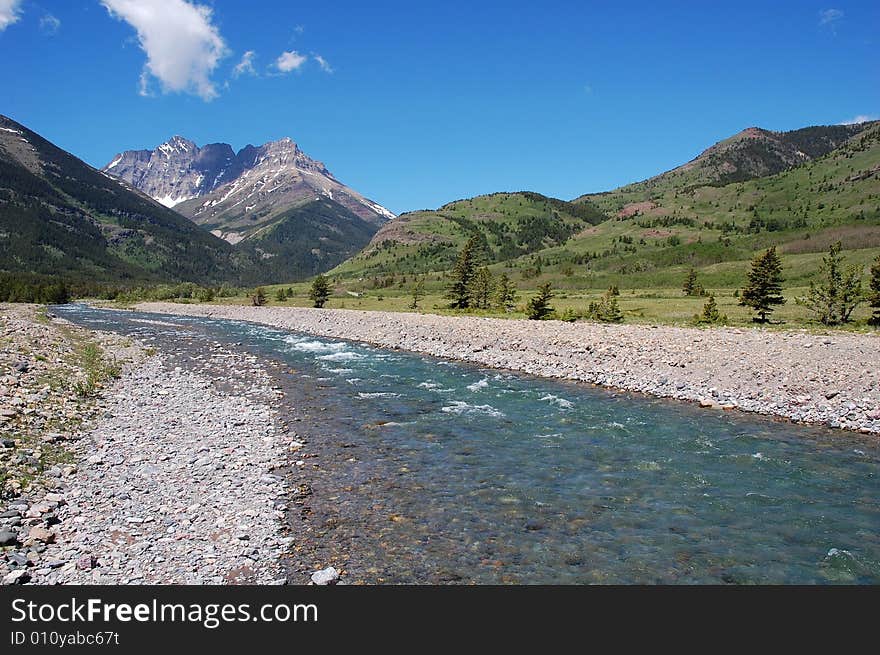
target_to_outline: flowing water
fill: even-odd
[[[299,548],[305,569],[328,561],[342,564],[350,580],[373,582],[594,583],[880,583],[880,448],[877,438],[785,423],[741,413],[703,410],[689,404],[549,380],[239,322],[101,310],[74,304],[52,310],[77,324],[142,337],[162,349],[202,348],[209,342],[231,343],[276,364],[291,414],[303,417],[299,425],[308,436],[309,465],[290,474],[292,486],[306,481],[311,492],[304,515],[312,544]]]

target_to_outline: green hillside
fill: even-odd
[[[349,278],[394,273],[420,273],[445,270],[451,266],[459,250],[471,236],[477,236],[481,243],[482,255],[486,262],[504,262],[564,244],[576,235],[608,219],[588,201],[575,204],[529,192],[499,193],[449,203],[435,211],[421,211],[404,214],[382,227],[360,254],[333,270],[331,274]]]
[[[459,248],[471,234],[478,234],[486,243],[486,260],[494,272],[507,272],[523,290],[550,279],[557,288],[576,290],[603,289],[614,283],[622,288],[679,287],[686,268],[696,266],[706,287],[734,288],[743,284],[748,262],[756,251],[772,245],[779,246],[791,285],[806,285],[828,244],[841,239],[852,261],[867,263],[880,249],[880,122],[858,126],[814,128],[787,133],[784,147],[803,153],[808,161],[774,174],[736,182],[699,184],[690,172],[675,171],[607,193],[584,196],[572,204],[527,193],[490,195],[452,203],[434,211],[408,213],[384,226],[365,250],[330,273],[349,289],[371,288],[379,277],[387,286],[389,277],[436,272],[426,280],[428,287],[442,288],[443,272],[450,267]],[[777,157],[781,136],[772,139],[754,138],[748,140],[749,161],[755,162],[764,146],[764,167],[785,165]],[[743,154],[738,146],[723,156],[743,162]]]
[[[376,232],[376,227],[339,203],[326,198],[319,198],[289,208],[275,216],[271,222],[263,226],[248,239],[236,244],[236,250],[248,254],[260,263],[261,276],[263,280],[301,280],[332,268],[357,252]]]
[[[0,116],[0,227],[4,237],[0,242],[0,274],[38,277],[52,275],[71,281],[112,282],[183,280],[201,282],[213,282],[235,278],[248,257],[238,260],[230,245],[208,233],[180,215],[121,185],[11,119]]]

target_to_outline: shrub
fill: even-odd
[[[602,296],[598,302],[591,302],[587,311],[587,317],[600,322],[611,323],[618,323],[623,321],[623,314],[619,307],[618,301],[616,296],[612,294],[609,290]]]

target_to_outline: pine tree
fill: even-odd
[[[870,270],[871,274],[870,284],[869,282],[870,290],[868,300],[873,311],[872,316],[869,321],[870,325],[880,326],[880,255],[874,262]]]
[[[516,305],[517,295],[517,289],[506,273],[502,273],[497,284],[495,297],[497,307],[506,312],[512,311]]]
[[[276,290],[275,296],[275,300],[279,302],[282,302],[286,300],[286,295],[283,288],[280,288]]]
[[[318,308],[323,308],[331,293],[329,280],[323,275],[318,275],[314,280],[309,293],[309,297],[313,302],[313,307]]]
[[[530,299],[527,305],[527,318],[534,320],[543,320],[549,317],[555,310],[548,304],[553,296],[550,281],[538,286],[537,294]]]
[[[419,278],[413,287],[412,292],[412,301],[409,308],[415,310],[419,308],[419,303],[425,295],[424,279]]]
[[[258,286],[254,291],[254,292],[251,298],[253,306],[262,306],[266,304],[267,297],[263,288]]]
[[[781,296],[781,292],[783,279],[781,275],[782,264],[774,246],[754,258],[748,276],[748,285],[742,291],[739,304],[750,308],[759,315],[754,321],[764,323],[768,321],[768,315],[773,312],[773,305],[780,305],[785,303],[785,299]]]
[[[835,325],[848,322],[854,309],[862,302],[861,283],[861,269],[857,266],[844,267],[843,257],[841,253],[842,245],[840,241],[830,246],[828,254],[823,259],[819,271],[820,282],[811,282],[808,296],[796,299],[797,303],[806,306],[815,313],[819,321],[826,325]]]
[[[718,308],[714,295],[709,295],[701,314],[693,316],[697,324],[727,324],[727,316],[721,314]]]
[[[480,309],[488,309],[491,304],[491,299],[493,287],[493,279],[491,273],[488,268],[484,266],[478,269],[472,280],[470,293],[471,299],[471,306]]]
[[[467,309],[471,307],[471,284],[475,274],[477,249],[479,242],[478,236],[473,236],[468,241],[459,254],[454,268],[452,272],[452,280],[447,290],[447,297],[452,301],[449,308],[458,309]]]
[[[686,276],[682,289],[685,295],[689,296],[700,295],[696,292],[698,287],[697,278],[697,274],[694,268],[690,267]]]

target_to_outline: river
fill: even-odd
[[[293,570],[331,561],[344,570],[347,581],[368,583],[741,584],[880,583],[880,446],[876,437],[787,423],[737,412],[708,411],[689,404],[500,371],[347,341],[315,337],[243,322],[96,309],[81,304],[52,308],[55,313],[82,326],[135,336],[163,352],[193,355],[214,342],[234,345],[272,363],[290,425],[307,438],[309,459],[288,473],[292,490],[298,490],[290,519],[298,541],[287,565]]]

